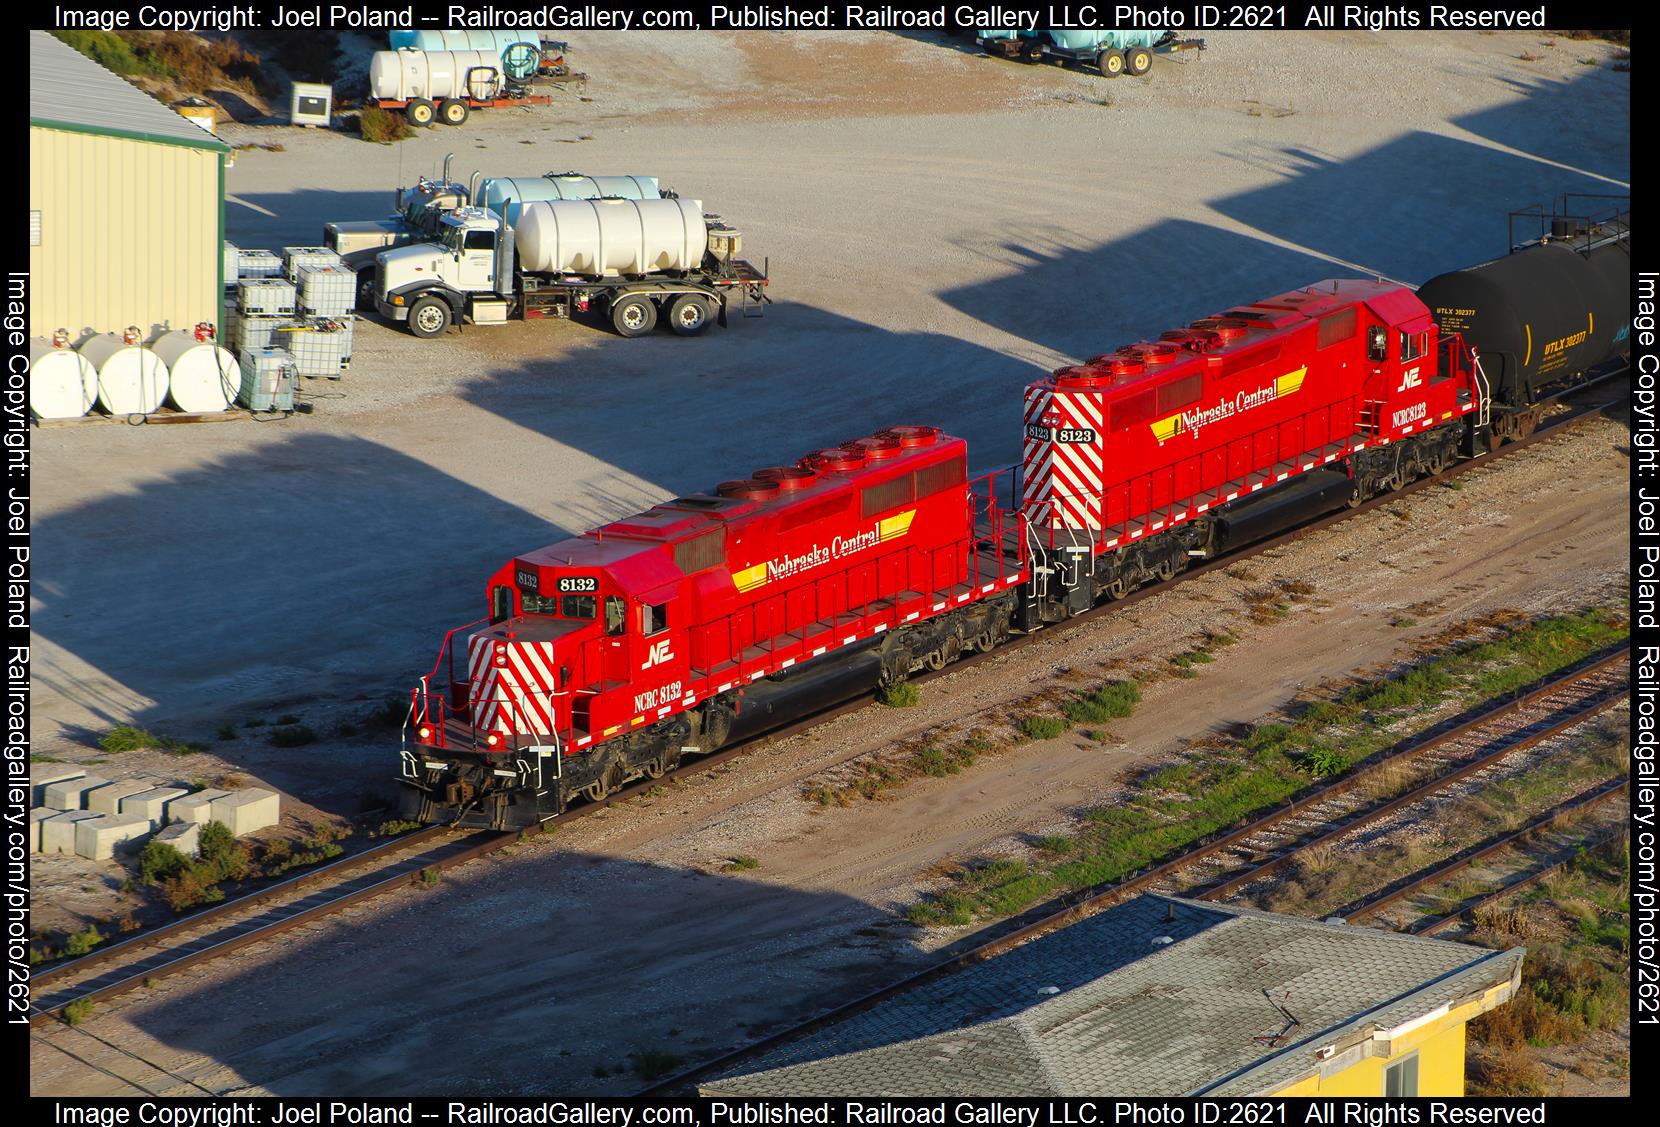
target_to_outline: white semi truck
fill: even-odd
[[[589,310],[605,317],[621,336],[641,336],[663,320],[677,335],[698,336],[712,320],[725,326],[728,308],[736,302],[745,316],[758,316],[766,302],[767,270],[740,258],[742,235],[702,210],[701,201],[676,198],[632,199],[605,197],[585,200],[504,201],[501,212],[518,215],[514,225],[495,209],[469,206],[452,209],[438,219],[435,239],[379,251],[374,272],[374,305],[383,317],[406,324],[414,336],[433,339],[458,324],[490,325],[519,319],[564,318]]]

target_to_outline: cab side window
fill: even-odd
[[[513,616],[513,593],[512,588],[505,586],[497,586],[492,589],[491,596],[491,610],[490,621],[497,624]]]
[[[1367,338],[1367,355],[1369,361],[1382,363],[1387,357],[1387,332],[1380,326],[1373,326],[1368,329]]]
[[[1427,351],[1427,333],[1412,333],[1400,332],[1400,361],[1405,363],[1421,359]]]
[[[605,598],[605,631],[607,635],[619,636],[624,633],[626,620],[625,605],[622,599],[614,596]]]
[[[649,636],[658,633],[667,628],[667,603],[662,604],[642,606],[642,618],[643,634]]]
[[[465,232],[465,250],[494,250],[496,243],[496,232],[488,230],[473,230]]]

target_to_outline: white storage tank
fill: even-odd
[[[433,100],[470,95],[481,100],[493,97],[502,71],[502,59],[493,51],[426,51],[404,49],[397,51],[376,52],[371,59],[369,81],[371,97],[382,100],[405,101],[421,98]],[[471,90],[463,89],[471,74],[476,83]],[[489,68],[488,73],[474,73],[478,68]]]
[[[495,177],[484,180],[480,186],[478,204],[503,215],[510,225],[516,225],[524,204],[544,200],[578,200],[612,197],[635,199],[654,199],[660,196],[659,180],[655,177],[621,176],[588,177],[574,172],[540,177]]]
[[[153,351],[142,346],[140,333],[136,326],[131,326],[121,335],[109,333],[88,338],[79,347],[79,352],[97,371],[98,403],[113,415],[153,414],[167,397],[169,375],[166,365]]]
[[[89,360],[70,348],[67,330],[60,330],[50,338],[30,338],[29,407],[31,413],[41,419],[77,418],[86,415],[97,398],[97,372]]]
[[[151,351],[166,364],[169,375],[169,399],[182,411],[193,413],[222,412],[234,400],[240,388],[242,378],[239,365],[233,354],[218,344],[211,325],[203,321],[191,330],[180,330],[164,334],[153,343]]]
[[[516,232],[516,246],[523,269],[535,273],[607,276],[691,270],[701,265],[708,245],[707,232],[701,201],[681,199],[601,199],[581,201],[540,201],[524,206]]]

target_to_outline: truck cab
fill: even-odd
[[[388,320],[407,322],[413,334],[423,337],[438,336],[463,316],[478,322],[505,320],[511,287],[513,256],[512,228],[496,213],[485,208],[459,207],[442,214],[436,219],[434,239],[381,251],[375,257],[375,307]]]

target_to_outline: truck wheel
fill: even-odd
[[[449,126],[459,126],[466,122],[470,114],[470,108],[465,101],[457,99],[446,99],[438,106],[438,118],[445,124]]]
[[[669,324],[675,334],[688,337],[700,335],[706,330],[711,320],[711,309],[709,301],[700,295],[684,294],[676,298],[671,305],[668,312]]]
[[[375,268],[371,265],[360,271],[357,282],[356,295],[356,303],[359,311],[374,311],[376,307],[375,279],[376,281]]]
[[[637,337],[650,332],[655,326],[657,318],[656,307],[649,298],[637,294],[622,297],[612,302],[610,313],[613,326],[622,337]]]
[[[1133,76],[1140,76],[1145,74],[1151,69],[1153,62],[1151,52],[1145,47],[1131,48],[1125,52],[1125,62],[1128,73]]]
[[[1126,61],[1124,55],[1116,49],[1105,49],[1097,56],[1097,64],[1102,74],[1107,77],[1114,78],[1123,73],[1126,68]]]
[[[435,338],[444,334],[452,322],[452,313],[447,302],[436,296],[425,296],[416,299],[410,308],[407,323],[412,334],[423,339]]]
[[[1024,62],[1030,64],[1040,63],[1044,57],[1044,52],[1042,42],[1035,40],[1024,40],[1019,49],[1019,58]]]
[[[424,128],[431,125],[435,116],[435,108],[433,103],[429,100],[421,98],[411,100],[405,110],[407,119],[412,126],[419,128]]]

